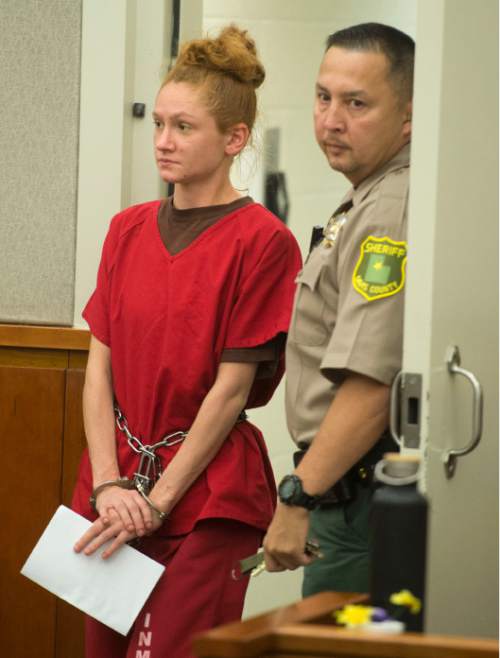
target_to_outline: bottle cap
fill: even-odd
[[[384,483],[398,486],[403,486],[417,482],[421,459],[420,455],[404,453],[386,453],[381,461],[376,464],[374,475],[376,479]]]
[[[416,474],[419,469],[421,460],[419,455],[395,453],[386,453],[384,456],[385,467],[384,468],[384,472],[391,477],[407,477]]]

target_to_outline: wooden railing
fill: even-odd
[[[61,349],[66,350],[88,350],[90,338],[90,334],[88,330],[77,329],[66,327],[6,324],[0,324],[0,346],[8,347],[29,348]]]
[[[332,611],[350,603],[367,602],[368,596],[328,592],[310,597],[296,603],[238,623],[230,624],[208,632],[195,640],[195,655],[201,658],[324,658],[439,658],[498,658],[498,641],[486,639],[412,633],[388,634],[340,628],[333,624]]]

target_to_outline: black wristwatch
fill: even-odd
[[[296,475],[286,475],[281,481],[278,487],[278,492],[279,500],[283,503],[290,506],[299,506],[311,510],[317,507],[321,499],[321,496],[312,496],[304,492],[301,479]]]

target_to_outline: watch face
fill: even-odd
[[[295,477],[291,476],[285,476],[281,482],[278,491],[281,502],[288,502],[292,500],[294,496],[297,491],[297,482]]]

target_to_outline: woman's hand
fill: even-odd
[[[132,489],[126,489],[115,486],[110,486],[103,489],[98,495],[96,501],[96,507],[100,517],[106,526],[110,524],[110,511],[114,510],[119,517],[125,529],[136,536],[140,537],[151,532],[153,528],[155,514],[148,504],[136,490]]]
[[[111,544],[103,551],[102,558],[105,559],[109,557],[121,546],[125,543],[136,537],[135,533],[127,531],[116,511],[111,508],[109,511],[107,523],[102,517],[98,518],[77,542],[74,547],[75,552],[79,553],[82,552],[86,555],[91,555],[105,543],[113,540]]]
[[[102,553],[102,559],[108,558],[124,544],[135,538],[154,532],[162,523],[159,517],[136,491],[121,489],[117,487],[108,487],[97,496],[96,506],[100,516],[75,544],[74,549],[77,553],[82,552],[86,555],[91,555],[106,543],[111,541],[110,545]]]

